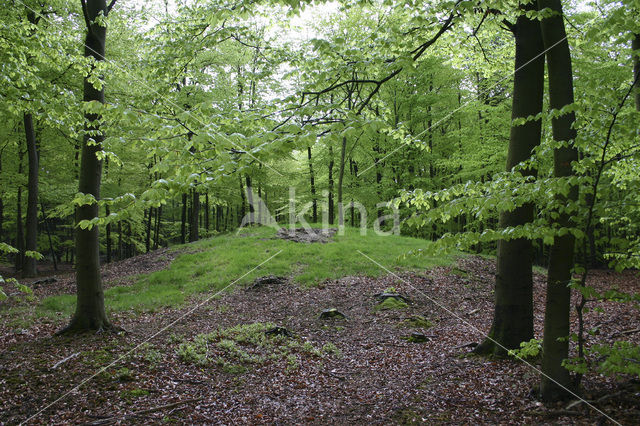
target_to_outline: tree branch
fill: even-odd
[[[112,0],[110,4],[107,7],[105,14],[105,16],[109,16],[108,15],[114,6],[117,1],[118,0]]]
[[[88,10],[86,2],[86,0],[81,0],[82,9],[85,22],[86,25],[88,30],[91,31],[91,21],[89,17]]]

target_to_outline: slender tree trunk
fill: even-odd
[[[253,204],[253,193],[251,177],[248,175],[246,175],[245,178],[247,194],[247,199],[249,219],[249,223],[253,224],[255,221],[255,210]]]
[[[551,401],[565,398],[569,396],[566,391],[571,385],[569,373],[561,364],[564,359],[568,358],[568,337],[570,333],[570,289],[571,271],[574,265],[574,236],[569,233],[563,236],[556,236],[550,254],[547,285],[543,348],[541,393],[544,400]],[[550,108],[557,110],[574,102],[572,67],[569,46],[566,36],[560,0],[538,0],[539,9],[549,8],[559,14],[540,21],[545,48],[549,49],[546,54],[549,83]],[[575,117],[574,112],[552,119],[553,137],[555,141],[561,141],[569,145],[554,150],[554,177],[565,177],[573,175],[572,163],[578,159],[577,151],[572,144],[577,132],[573,128]],[[562,212],[556,222],[559,228],[572,227],[571,216]],[[574,202],[578,196],[578,188],[573,186],[568,197],[558,195],[559,203]]]
[[[41,202],[41,207],[42,217],[45,224],[47,234],[50,248],[50,252],[52,257],[52,261],[54,269],[54,271],[58,271],[56,254],[53,245],[51,231],[48,219],[47,218],[45,212],[44,206]]]
[[[161,221],[162,213],[162,205],[160,205],[156,210],[155,224],[154,229],[154,238],[153,249],[156,250],[159,248],[160,232]]]
[[[26,240],[25,249],[28,251],[37,251],[38,201],[38,158],[36,138],[33,122],[32,114],[24,113],[24,124],[28,157],[28,195],[26,221]],[[27,256],[23,267],[22,277],[35,277],[37,274],[37,266],[35,257]]]
[[[181,242],[182,244],[186,243],[186,224],[187,210],[187,206],[188,198],[186,193],[182,194],[182,203],[181,224]]]
[[[64,331],[102,330],[113,328],[105,313],[104,298],[100,269],[99,246],[99,227],[96,225],[87,230],[77,226],[75,243],[76,251],[76,275],[77,297],[76,311],[69,325]],[[84,220],[91,220],[99,215],[97,202],[100,198],[100,191],[102,167],[102,162],[96,155],[100,151],[104,136],[98,126],[102,116],[98,113],[85,113],[85,134],[82,145],[79,181],[79,193],[92,195],[96,202],[78,207],[76,211],[76,225]],[[97,22],[100,15],[108,16],[109,11],[105,0],[90,0],[82,2],[87,28],[84,56],[96,61],[104,61],[106,39],[106,27]],[[96,72],[95,67],[90,74],[84,78],[84,102],[93,102],[104,103],[104,85],[97,89],[91,81],[92,74]]]
[[[329,154],[330,158],[328,172],[329,187],[328,198],[328,219],[330,224],[334,224],[335,220],[334,200],[333,195],[334,187],[333,170],[334,164],[333,153],[333,149],[330,144],[329,150]]]
[[[339,226],[344,227],[344,217],[343,194],[343,184],[345,164],[345,160],[347,140],[346,137],[343,137],[341,146],[340,159],[339,169],[338,184],[338,222]]]
[[[207,192],[205,195],[205,210],[204,214],[205,218],[205,228],[207,232],[209,231],[210,227],[210,210],[209,197]]]
[[[191,220],[190,227],[189,242],[194,242],[199,240],[199,221],[200,205],[199,194],[196,189],[193,189],[192,193],[192,197]]]
[[[150,207],[147,212],[146,234],[145,241],[145,248],[147,253],[150,251],[151,247],[151,237],[153,209],[154,208]]]
[[[636,109],[640,112],[640,78],[638,77],[640,74],[640,34],[634,34],[634,37],[632,41],[633,58],[634,70],[635,92],[635,101]]]
[[[4,223],[4,205],[3,200],[2,193],[0,193],[0,241],[4,241],[3,237],[4,231],[3,227]],[[2,153],[0,150],[0,175],[2,172]]]
[[[262,200],[262,190],[261,185],[259,182],[258,189],[258,198],[260,201],[258,204],[258,210],[257,214],[258,214],[257,222],[261,224],[263,223],[263,201],[266,206],[266,196],[264,200]]]
[[[112,244],[111,227],[111,223],[106,224],[106,262],[109,263],[112,261]],[[106,217],[109,217],[111,212],[110,211],[110,207],[107,203],[105,206],[105,213]]]
[[[246,209],[245,193],[244,186],[242,181],[242,177],[240,175],[239,180],[240,187],[241,203],[241,208],[238,213],[238,226],[240,226],[245,215]]]
[[[311,146],[308,146],[307,149],[309,170],[310,176],[310,184],[312,200],[312,223],[316,223],[318,219],[317,214],[317,202],[315,182],[315,178],[313,170],[312,157],[312,153]]]
[[[121,260],[123,259],[123,249],[122,226],[122,222],[118,222],[118,240],[117,251],[118,259]]]
[[[498,242],[497,259],[497,272],[495,286],[495,305],[493,323],[487,339],[475,349],[476,353],[506,356],[506,349],[517,349],[521,342],[530,340],[533,336],[533,306],[532,245],[529,239],[522,238]],[[538,115],[542,110],[544,83],[544,56],[533,59],[544,50],[539,22],[521,15],[511,29],[515,37],[515,66],[512,119]],[[541,120],[528,121],[525,125],[511,127],[506,168],[507,172],[520,163],[529,159],[534,148],[539,145],[541,136]],[[533,205],[528,203],[509,212],[501,212],[499,228],[521,226],[533,220]],[[536,10],[535,4],[528,4],[523,10]],[[528,175],[535,175],[535,170],[529,170]]]

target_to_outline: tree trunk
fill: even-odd
[[[344,217],[343,194],[343,183],[345,163],[345,159],[347,139],[343,136],[341,147],[338,182],[338,223],[340,227],[344,227]]]
[[[50,253],[52,257],[52,261],[54,269],[54,271],[58,271],[56,254],[53,245],[51,231],[50,226],[45,213],[44,205],[42,203],[41,205],[41,209],[43,221],[44,221],[48,238],[50,249]]]
[[[22,271],[25,259],[24,256],[25,247],[24,240],[24,231],[22,215],[22,185],[18,185],[17,192],[16,229],[16,249],[19,251],[16,253],[15,264],[15,272]],[[18,147],[18,174],[21,175],[23,167],[23,152]]]
[[[571,273],[574,263],[574,236],[569,233],[563,236],[556,236],[550,252],[545,309],[541,391],[543,399],[547,401],[562,399],[568,396],[567,389],[571,386],[569,372],[561,364],[564,359],[568,358],[568,338],[570,331],[570,287]],[[550,109],[558,110],[574,101],[572,67],[569,46],[566,36],[560,0],[538,0],[539,9],[549,8],[559,14],[541,21],[541,27],[545,48],[550,50],[546,53],[549,84]],[[552,119],[553,137],[555,141],[561,141],[569,145],[554,150],[554,177],[570,177],[573,173],[571,162],[578,160],[577,151],[572,145],[577,133],[572,127],[575,120],[575,114],[571,113]],[[562,213],[557,220],[557,227],[563,228],[572,226],[572,220],[568,214]],[[577,200],[578,188],[572,186],[568,198],[558,195],[560,203]]]
[[[207,192],[205,195],[205,210],[204,214],[205,218],[205,228],[207,232],[209,231],[210,227],[210,210],[209,197]]]
[[[317,222],[317,203],[315,183],[315,178],[313,170],[312,157],[312,153],[311,146],[307,146],[308,161],[310,176],[310,182],[312,201],[312,222],[315,223]]]
[[[0,193],[0,241],[4,241],[3,235],[4,233],[3,224],[4,226],[4,206],[3,199],[2,197],[3,193]],[[2,172],[2,153],[0,150],[0,175]]]
[[[640,78],[638,77],[640,74],[640,34],[634,34],[634,37],[632,41],[633,59],[634,68],[635,94],[635,101],[636,109],[640,112]]]
[[[328,219],[330,224],[334,224],[335,220],[334,202],[333,193],[334,188],[333,171],[334,163],[332,146],[330,144],[329,151],[330,159],[329,163],[328,172],[329,189],[328,196]]]
[[[104,297],[100,269],[99,246],[99,227],[96,225],[87,230],[77,227],[75,240],[76,254],[76,275],[77,297],[76,311],[70,323],[63,332],[76,331],[109,329],[113,327],[105,314]],[[92,195],[96,201],[90,204],[79,206],[76,211],[76,225],[84,220],[91,220],[99,215],[97,202],[100,198],[102,163],[96,155],[102,150],[101,146],[104,136],[98,126],[102,116],[98,113],[85,113],[85,133],[82,144],[79,183],[79,192]],[[96,61],[104,61],[106,39],[106,27],[95,22],[101,15],[107,16],[109,11],[105,0],[88,0],[83,6],[87,27],[84,56]],[[104,103],[104,85],[96,89],[90,79],[95,71],[94,67],[91,73],[84,78],[84,102],[93,102]]]
[[[495,286],[495,306],[492,326],[488,336],[473,352],[481,354],[490,354],[505,356],[508,349],[518,348],[521,342],[530,340],[533,336],[533,291],[532,268],[532,244],[529,239],[521,238],[512,240],[498,242],[497,259],[497,272]],[[513,96],[512,119],[538,115],[542,110],[544,83],[544,56],[533,59],[543,51],[543,46],[539,22],[520,15],[512,29],[515,39],[515,67]],[[528,121],[525,125],[511,127],[507,159],[506,170],[511,171],[514,166],[529,159],[534,148],[539,145],[541,136],[541,120]],[[510,212],[501,212],[499,228],[521,226],[533,220],[533,205],[528,203]],[[528,4],[523,10],[536,10],[535,4]],[[535,175],[535,170],[529,170],[528,175]]]
[[[160,228],[162,213],[162,205],[160,205],[156,210],[155,224],[154,229],[154,238],[153,249],[156,250],[159,248],[160,232]]]
[[[182,203],[181,224],[181,243],[184,244],[186,243],[186,227],[187,205],[188,200],[186,192],[185,193],[183,194],[182,195]]]
[[[238,213],[238,225],[239,227],[242,223],[242,219],[244,218],[246,209],[245,192],[244,187],[241,176],[239,176],[240,192],[242,202],[240,211]]]
[[[248,175],[246,175],[245,178],[247,194],[247,199],[249,219],[249,223],[252,224],[255,222],[255,211],[253,203],[253,193],[251,177]]]
[[[189,242],[194,242],[199,240],[199,221],[200,205],[199,194],[196,189],[193,189],[192,194],[192,202],[190,228],[189,238]]]
[[[106,224],[106,262],[109,263],[112,261],[112,246],[111,227],[111,223]],[[105,213],[106,217],[109,217],[111,212],[110,211],[110,207],[107,203],[105,206]]]
[[[33,122],[32,114],[24,113],[24,124],[28,157],[28,195],[26,221],[26,239],[25,250],[34,252],[37,251],[38,202],[38,156],[36,142],[36,137]],[[26,255],[22,273],[22,277],[35,277],[37,274],[36,258]]]
[[[146,234],[145,241],[145,247],[147,254],[150,250],[151,248],[151,237],[153,209],[154,208],[150,207],[147,212]]]

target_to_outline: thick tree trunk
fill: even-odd
[[[544,327],[541,393],[544,400],[551,401],[568,397],[567,390],[571,385],[569,373],[561,364],[568,356],[568,338],[570,331],[570,289],[571,271],[574,265],[574,236],[569,233],[563,236],[557,236],[551,249],[548,273]],[[571,58],[562,15],[562,8],[560,0],[538,0],[539,9],[549,8],[559,14],[541,21],[541,27],[545,48],[549,49],[546,54],[549,83],[550,108],[557,110],[574,102]],[[573,172],[571,163],[579,158],[572,144],[577,132],[572,128],[575,120],[574,112],[552,119],[553,137],[555,141],[561,141],[569,145],[554,150],[554,176],[559,177],[571,176]],[[557,220],[557,227],[563,228],[572,226],[571,216],[563,213]],[[572,187],[568,197],[558,196],[561,203],[576,200],[578,195],[578,187]]]
[[[495,306],[492,326],[487,339],[475,349],[475,353],[505,356],[508,349],[518,348],[521,342],[530,340],[533,336],[533,305],[532,254],[531,241],[524,238],[498,242],[497,261],[497,271],[495,287]],[[544,83],[544,56],[534,59],[543,49],[543,45],[539,22],[521,15],[512,29],[515,37],[515,66],[512,119],[538,115],[542,110]],[[541,120],[536,120],[511,128],[507,159],[506,170],[510,171],[518,164],[530,158],[533,150],[540,143],[541,133]],[[526,224],[533,219],[533,204],[526,204],[510,212],[505,212],[500,215],[499,228],[514,227]],[[528,4],[524,10],[536,10],[534,4]],[[528,174],[533,175],[536,171],[530,170]]]
[[[307,149],[309,170],[310,176],[310,182],[312,201],[312,222],[315,223],[317,222],[317,202],[315,182],[315,178],[313,170],[312,157],[312,153],[311,146],[308,146]]]
[[[96,225],[89,229],[77,227],[75,240],[76,254],[76,275],[77,297],[76,311],[70,323],[64,331],[68,332],[109,329],[113,327],[106,316],[100,268],[99,247],[99,227]],[[89,113],[85,115],[85,135],[82,143],[79,182],[79,193],[92,195],[96,202],[78,207],[76,211],[76,226],[80,221],[93,219],[99,215],[97,202],[100,198],[100,191],[102,167],[102,161],[98,159],[97,154],[100,150],[104,136],[99,128],[100,114]],[[89,0],[83,4],[87,27],[84,56],[96,61],[104,61],[106,38],[106,27],[95,22],[100,15],[107,16],[109,11],[105,0]],[[104,89],[102,85],[98,90],[92,83],[88,75],[84,80],[84,102],[95,102],[104,103]],[[96,72],[95,67],[91,72]]]
[[[199,221],[200,205],[199,194],[195,188],[192,192],[192,204],[190,220],[190,225],[189,242],[194,242],[199,240]]]
[[[640,112],[640,78],[637,76],[640,76],[640,34],[634,34],[634,37],[632,41],[633,58],[634,70],[635,92],[635,101],[636,109]]]

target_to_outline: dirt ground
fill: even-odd
[[[25,330],[12,330],[0,324],[0,424],[14,424],[27,420],[29,424],[139,424],[160,423],[199,424],[338,424],[489,423],[512,424],[607,424],[614,420],[623,424],[637,424],[640,419],[640,383],[624,376],[616,379],[590,374],[583,378],[584,396],[597,410],[582,403],[565,403],[546,407],[536,400],[532,390],[538,381],[537,363],[467,357],[471,343],[479,342],[491,324],[495,262],[475,256],[461,260],[458,268],[439,268],[421,273],[378,278],[348,277],[322,283],[316,288],[302,289],[288,282],[237,290],[197,307],[201,297],[188,307],[143,314],[123,313],[112,316],[113,321],[127,330],[126,334],[87,335],[78,337],[51,337],[67,320],[40,322]],[[297,340],[321,347],[332,343],[339,351],[321,355],[302,352],[249,365],[241,371],[227,371],[214,363],[203,365],[186,362],[178,354],[181,342],[189,342],[197,335],[228,327],[259,322],[276,324],[289,330]],[[623,337],[637,342],[640,333],[621,334],[640,327],[637,307],[607,302],[604,314],[588,313],[587,326],[601,326],[595,341],[608,344]],[[162,251],[105,267],[107,285],[126,283],[128,276],[166,266],[172,256]],[[621,291],[640,292],[640,280],[635,272],[619,274],[595,270],[590,282],[601,289],[616,285]],[[392,287],[412,302],[403,310],[375,310],[378,301],[372,296]],[[535,275],[535,323],[537,336],[541,333],[544,303],[544,276]],[[37,297],[73,289],[71,275],[36,291]],[[346,319],[319,319],[320,312],[333,307],[346,315]],[[417,315],[429,321],[431,326],[403,326],[403,321]],[[410,338],[414,332],[422,335],[419,344]]]

